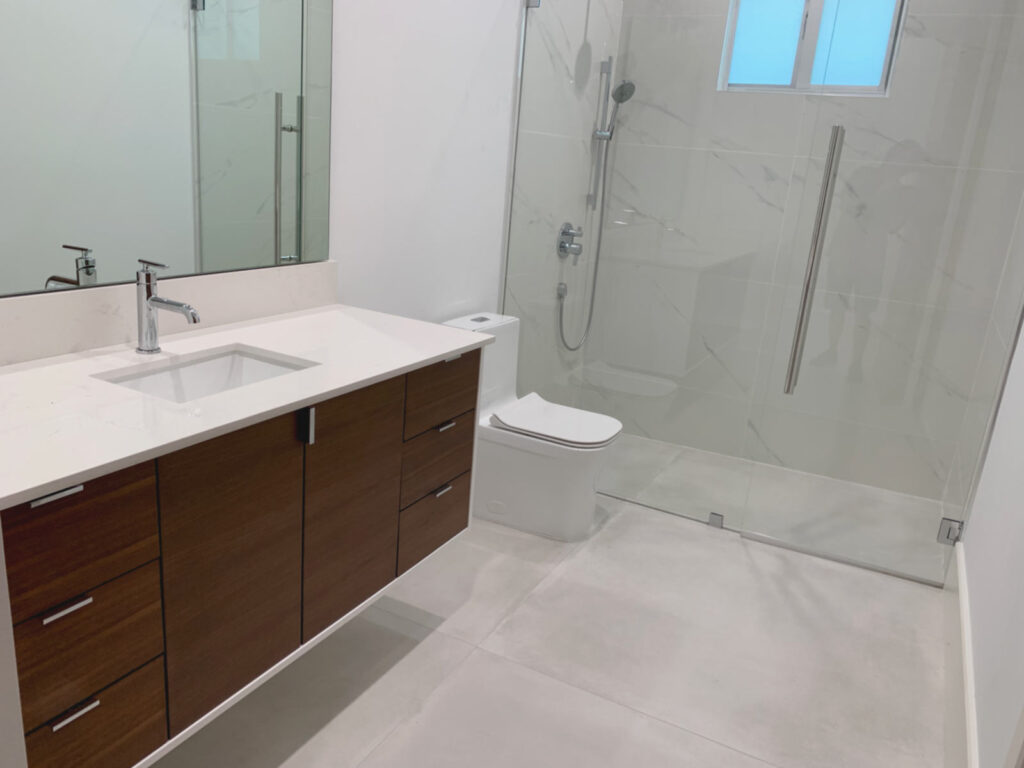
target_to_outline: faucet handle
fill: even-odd
[[[64,249],[72,250],[81,252],[82,254],[87,255],[91,253],[92,249],[84,247],[65,244],[61,246]]]
[[[168,265],[161,263],[147,260],[143,259],[138,259],[138,262],[144,266],[141,271],[145,272],[149,272],[153,271],[149,268],[156,268],[165,269],[169,268]]]

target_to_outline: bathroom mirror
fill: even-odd
[[[236,270],[327,259],[332,0],[51,0],[7,9],[0,24],[0,53],[4,71],[26,73],[0,81],[6,117],[0,124],[0,296],[133,281],[139,257],[167,265],[164,276]]]

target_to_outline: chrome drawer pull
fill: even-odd
[[[61,610],[54,614],[43,619],[42,621],[43,627],[81,609],[93,603],[93,598],[89,597]]]
[[[60,722],[53,725],[52,728],[52,732],[56,733],[56,732],[100,706],[101,701],[97,699],[90,704]]]
[[[33,500],[30,504],[30,508],[35,508],[78,493],[84,490],[84,483],[79,485],[59,491],[49,495]]]
[[[453,486],[449,484],[435,493],[435,498],[439,498],[453,489]]]
[[[456,420],[451,420],[451,421],[438,427],[437,430],[440,433],[448,430],[456,426]]]

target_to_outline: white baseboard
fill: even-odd
[[[970,618],[970,604],[967,574],[963,543],[959,542],[954,546],[957,560],[957,572],[963,673],[964,677],[964,703],[966,722],[968,768],[980,768],[976,696],[973,658],[972,633]]]

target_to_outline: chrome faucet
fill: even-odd
[[[200,323],[199,313],[190,304],[163,298],[157,295],[157,276],[152,268],[168,268],[165,264],[139,259],[142,269],[137,272],[137,294],[138,340],[137,352],[145,354],[160,353],[157,316],[157,309],[173,311],[183,315],[189,324]]]
[[[45,290],[51,290],[55,288],[78,287],[96,285],[98,280],[96,261],[91,249],[83,247],[64,244],[62,248],[80,253],[75,260],[76,275],[74,279],[58,275],[52,275],[46,279]]]

